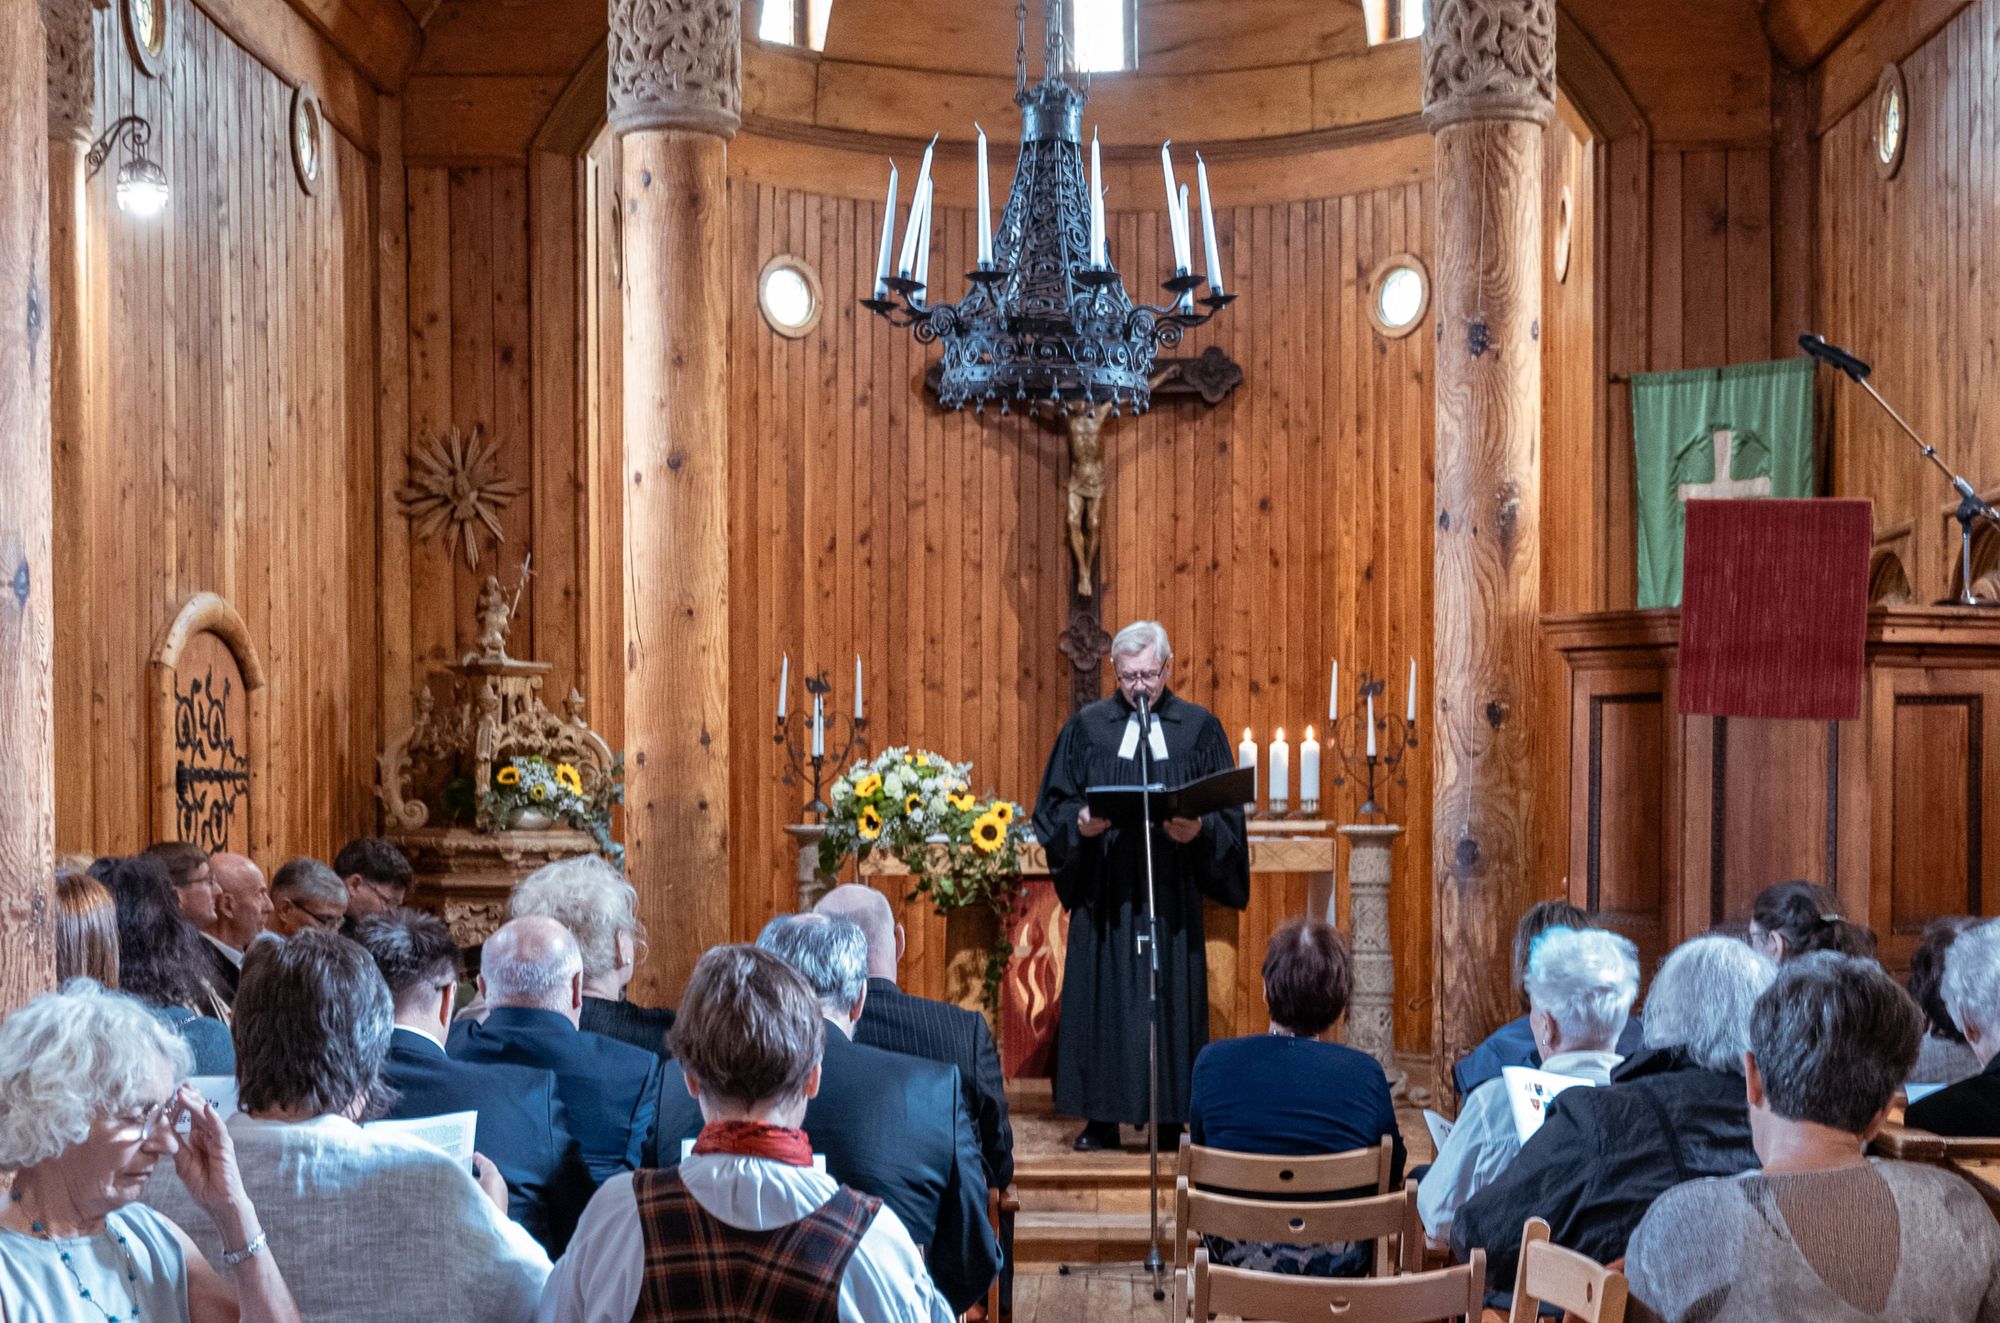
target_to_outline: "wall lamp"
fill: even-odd
[[[125,158],[118,170],[115,191],[118,207],[127,214],[142,217],[156,216],[166,207],[171,192],[162,167],[144,154],[144,148],[149,144],[152,127],[146,119],[137,115],[127,115],[118,119],[91,145],[86,156],[87,178],[94,177],[122,136],[125,144]]]

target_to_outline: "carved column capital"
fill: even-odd
[[[95,87],[95,72],[92,0],[41,0],[47,52],[47,103],[50,139],[72,139],[86,144],[92,139]]]
[[[1524,120],[1544,124],[1553,112],[1556,89],[1556,0],[1430,0],[1430,13],[1421,49],[1424,117],[1432,132],[1449,124],[1472,120]]]
[[[740,124],[741,100],[740,0],[610,0],[608,111],[610,125],[620,134],[652,129],[689,129],[732,138]]]

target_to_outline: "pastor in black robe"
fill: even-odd
[[[1140,783],[1140,751],[1119,757],[1133,709],[1122,693],[1089,705],[1066,723],[1056,740],[1037,799],[1033,827],[1047,850],[1055,891],[1071,915],[1060,1011],[1054,1100],[1057,1111],[1099,1122],[1144,1123],[1148,1112],[1148,964],[1134,941],[1145,925],[1144,843],[1139,831],[1113,827],[1095,838],[1083,838],[1076,825],[1088,786]],[[1202,899],[1244,909],[1249,893],[1248,852],[1242,810],[1234,808],[1204,816],[1200,834],[1186,846],[1172,841],[1156,819],[1153,832],[1154,881],[1160,933],[1160,1122],[1177,1125],[1188,1119],[1192,1061],[1207,1040],[1208,1004]],[[1170,788],[1236,765],[1226,734],[1215,715],[1165,690],[1153,709],[1168,753],[1154,768],[1154,780]]]

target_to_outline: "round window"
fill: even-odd
[[[765,319],[774,331],[789,338],[803,337],[813,329],[819,319],[822,308],[821,288],[817,275],[803,260],[793,256],[782,255],[768,262],[759,277],[758,294],[759,307]]]
[[[1420,260],[1411,254],[1402,254],[1388,260],[1379,267],[1371,283],[1370,308],[1371,319],[1382,334],[1392,338],[1399,338],[1413,331],[1427,311],[1429,296],[1428,276]]]
[[[1881,178],[1888,179],[1895,175],[1901,164],[1906,144],[1908,113],[1907,88],[1899,69],[1892,64],[1885,67],[1878,79],[1875,106],[1875,163]]]
[[[147,76],[158,77],[163,66],[171,19],[170,0],[126,0],[123,5],[128,41],[138,66]]]

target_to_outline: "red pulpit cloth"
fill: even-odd
[[[1684,714],[1825,721],[1859,718],[1865,666],[1868,570],[1872,533],[1871,503],[1864,500],[1745,499],[1687,502],[1680,658],[1679,710]]]

